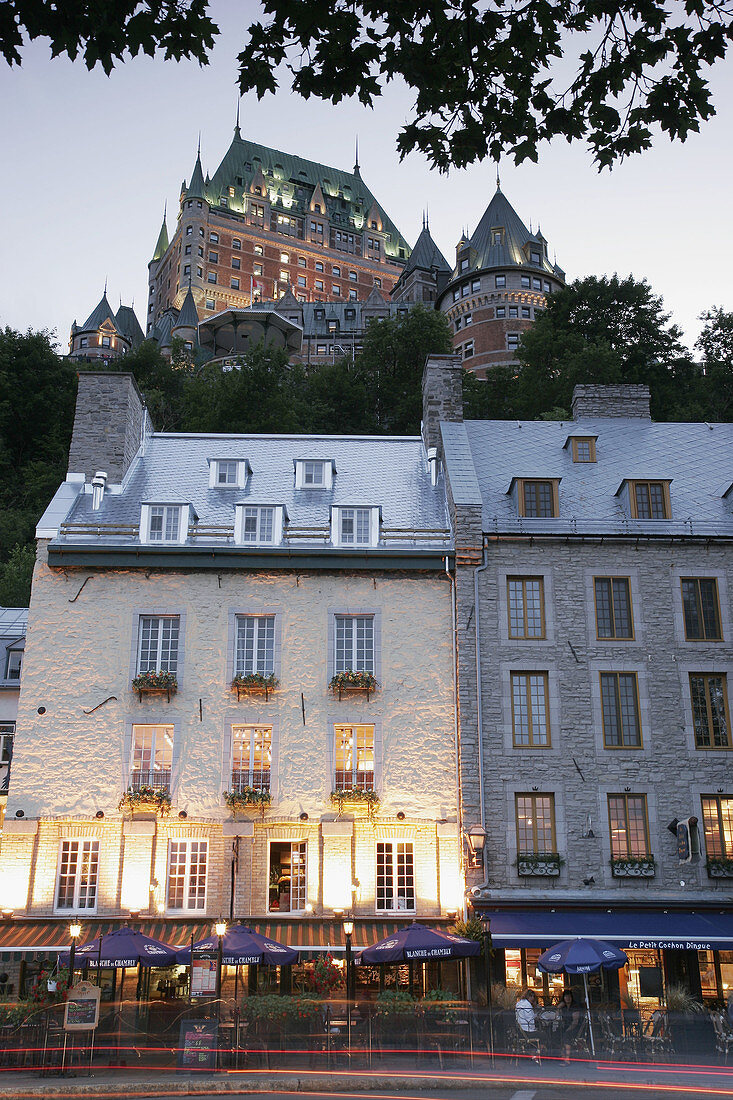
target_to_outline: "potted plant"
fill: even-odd
[[[263,814],[265,810],[271,803],[271,794],[269,790],[259,789],[247,786],[239,790],[225,792],[224,797],[226,804],[234,814],[253,807],[260,809]]]
[[[639,877],[650,878],[655,876],[655,860],[653,855],[641,857],[633,857],[615,858],[611,859],[612,875],[615,877]]]
[[[143,694],[150,695],[166,695],[169,702],[171,695],[175,694],[178,686],[176,675],[171,672],[163,670],[150,670],[139,674],[132,681],[133,690],[137,691],[141,700]]]
[[[330,681],[329,688],[341,699],[343,693],[349,693],[360,692],[365,693],[368,699],[371,693],[379,687],[378,681],[372,672],[347,669],[335,674]]]
[[[554,877],[559,875],[564,861],[558,853],[519,853],[515,865],[520,876]]]
[[[721,857],[716,857],[707,860],[705,865],[709,878],[733,878],[733,859]]]
[[[135,788],[130,787],[122,796],[118,804],[118,809],[123,812],[127,811],[132,814],[136,811],[153,811],[166,817],[169,813],[171,808],[171,795],[168,787],[156,788],[145,784]]]
[[[377,792],[354,787],[338,788],[332,790],[330,797],[331,804],[337,807],[340,816],[343,811],[344,805],[356,806],[365,806],[371,820],[380,802]]]
[[[237,674],[232,681],[231,690],[237,694],[238,702],[242,696],[264,695],[266,701],[279,685],[279,681],[274,673],[267,675],[256,672],[244,674]]]

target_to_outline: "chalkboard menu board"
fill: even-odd
[[[218,1029],[217,1019],[205,1019],[182,1019],[180,1026],[180,1035],[177,1056],[178,1068],[190,1071],[216,1069]]]
[[[65,1006],[64,1027],[66,1031],[86,1031],[93,1030],[98,1026],[101,988],[83,980],[69,990],[68,998]]]

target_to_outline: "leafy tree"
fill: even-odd
[[[724,421],[733,420],[733,312],[727,312],[718,306],[702,313],[700,319],[706,322],[695,346],[701,353],[706,386],[707,400],[704,414],[700,419]]]
[[[401,78],[414,93],[414,118],[403,127],[397,142],[402,155],[419,148],[441,170],[500,155],[537,160],[539,143],[552,138],[586,139],[599,167],[649,147],[656,129],[682,141],[714,113],[706,68],[725,56],[732,35],[733,13],[726,0],[619,0],[611,4],[588,0],[413,0],[261,0],[264,21],[251,24],[238,60],[241,93],[254,89],[260,97],[276,90],[281,70],[288,71],[294,90],[306,99],[313,95],[336,104],[350,95],[371,106],[388,82]],[[205,65],[219,29],[209,14],[210,0],[70,0],[54,5],[32,0],[5,0],[0,6],[0,51],[10,63],[20,63],[23,38],[50,37],[52,54],[81,55],[89,68],[100,63],[107,72],[128,53],[164,51],[166,58],[190,57]]]
[[[652,414],[655,419],[695,419],[701,396],[700,374],[681,343],[681,332],[663,311],[663,303],[645,281],[591,276],[577,281],[548,298],[547,309],[521,338],[518,354],[521,366],[516,387],[516,415],[532,420],[554,409],[569,414],[575,384],[647,383],[652,391]]]
[[[35,551],[33,543],[29,543],[23,546],[17,545],[10,551],[7,561],[0,563],[0,606],[7,607],[26,607],[29,601],[32,576],[35,562]]]
[[[362,378],[368,392],[372,413],[372,423],[369,428],[379,434],[415,434],[419,432],[422,412],[421,381],[426,358],[430,354],[446,354],[453,351],[449,323],[441,312],[418,305],[409,311],[394,318],[373,321],[368,325],[356,364],[358,375]]]

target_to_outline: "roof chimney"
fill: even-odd
[[[441,442],[439,427],[440,422],[463,422],[463,367],[460,355],[429,355],[426,361],[422,382],[423,411],[422,418],[422,434],[424,446],[429,451],[436,448],[440,456]]]
[[[88,481],[102,469],[113,483],[121,482],[141,445],[145,429],[145,406],[133,375],[128,373],[86,371],[80,372],[73,430],[69,456],[69,473],[83,474]]]
[[[613,417],[614,418],[636,418],[650,420],[650,391],[648,385],[620,384],[616,385],[576,385],[573,390],[572,407],[573,420]]]

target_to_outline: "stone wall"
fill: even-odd
[[[144,403],[133,376],[125,373],[80,372],[73,431],[70,448],[68,469],[70,473],[84,473],[86,480],[91,480],[97,471],[106,471],[111,483],[121,482],[141,444],[144,413]]]
[[[630,417],[650,419],[650,391],[647,385],[576,385],[573,390],[572,405],[572,416],[575,421],[585,418],[606,417]]]

